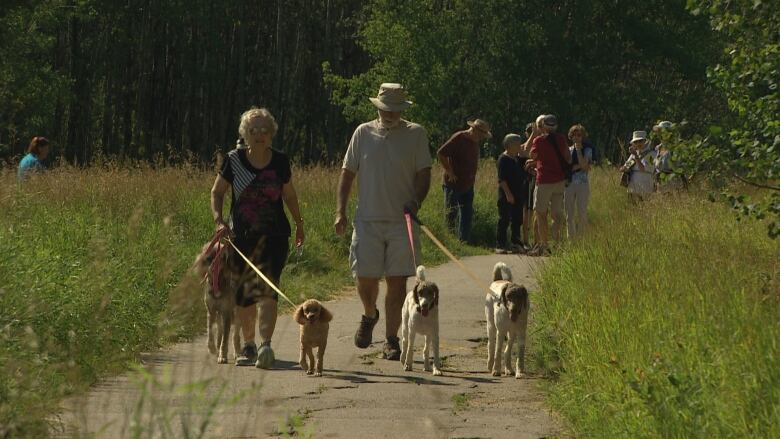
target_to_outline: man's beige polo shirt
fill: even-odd
[[[378,119],[360,125],[353,134],[344,158],[343,168],[357,174],[358,194],[358,206],[354,219],[366,221],[397,221],[403,219],[403,208],[406,203],[415,200],[414,179],[417,172],[433,165],[429,149],[427,132],[422,126],[402,119],[397,127],[390,129],[383,128]]]

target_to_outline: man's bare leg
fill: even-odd
[[[373,329],[377,322],[379,317],[379,313],[376,305],[379,288],[379,278],[374,278],[358,277],[357,284],[358,293],[364,308],[364,314],[361,318],[361,322],[354,338],[355,345],[359,348],[364,349],[371,345]]]
[[[386,279],[387,287],[387,292],[385,300],[386,337],[397,337],[401,322],[401,313],[406,294],[407,277],[389,277]]]

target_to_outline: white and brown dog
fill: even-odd
[[[529,305],[528,291],[524,286],[516,284],[512,281],[512,274],[508,266],[504,262],[499,262],[494,266],[493,275],[493,281],[486,296],[485,307],[486,322],[488,337],[488,357],[487,366],[494,376],[501,376],[502,354],[504,362],[504,374],[513,375],[517,378],[522,378],[524,371],[524,358]],[[514,370],[512,368],[512,352],[515,342],[520,346]]]
[[[332,320],[333,316],[320,302],[314,299],[309,299],[299,306],[296,310],[293,316],[294,320],[300,324],[300,365],[307,375],[322,376],[324,355],[325,347],[326,349],[329,329],[329,322]],[[317,352],[316,367],[313,352],[314,347],[318,348]]]
[[[400,359],[405,371],[411,371],[413,364],[414,343],[415,335],[420,334],[425,336],[424,355],[424,370],[433,372],[433,375],[442,375],[439,351],[439,317],[438,308],[439,289],[435,283],[426,281],[425,276],[425,270],[423,266],[418,266],[416,271],[417,275],[417,281],[412,291],[407,294],[402,310],[402,338]],[[431,368],[429,353],[432,348],[433,354],[433,368]]]
[[[209,242],[205,245],[193,264],[193,271],[203,285],[204,294],[203,298],[207,311],[207,328],[208,348],[210,353],[217,355],[217,363],[224,364],[228,362],[228,342],[235,317],[236,298],[235,291],[236,283],[235,276],[230,269],[229,261],[230,257],[230,247],[219,251],[224,244],[218,242],[210,248]],[[237,327],[233,335],[234,352],[240,352],[240,336]],[[210,267],[219,253],[218,272],[212,273]],[[218,288],[214,288],[213,275],[218,276]],[[216,334],[214,330],[216,325]]]

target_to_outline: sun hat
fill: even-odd
[[[384,111],[399,112],[409,108],[412,104],[412,102],[407,100],[407,95],[406,91],[402,85],[397,83],[381,83],[377,97],[368,99],[379,109]]]
[[[673,127],[673,123],[670,121],[662,121],[653,127],[654,130],[666,129],[670,129]]]
[[[543,121],[544,125],[550,127],[554,127],[558,126],[557,116],[550,114],[546,115],[545,114]]]
[[[480,131],[485,132],[489,139],[492,137],[491,128],[489,123],[481,119],[478,118],[472,121],[467,121],[467,125]]]
[[[647,135],[646,131],[634,131],[630,143],[633,143],[642,140],[647,140]]]

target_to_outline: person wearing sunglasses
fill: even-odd
[[[252,108],[241,115],[238,131],[246,146],[229,152],[215,180],[211,193],[211,209],[218,232],[227,228],[239,250],[261,268],[272,282],[277,285],[288,256],[291,227],[284,210],[285,204],[295,223],[295,246],[301,248],[305,238],[302,218],[296,193],[292,180],[292,173],[289,158],[282,152],[272,148],[272,141],[279,127],[273,116],[266,108]],[[245,366],[254,364],[257,368],[270,369],[275,360],[271,342],[278,314],[278,295],[269,288],[260,295],[242,291],[240,284],[236,291],[237,303],[237,316],[245,343],[241,352],[237,354],[236,365]],[[230,187],[232,198],[229,220],[225,221],[222,214],[224,197]],[[239,272],[248,271],[244,260],[237,254],[233,254],[231,261]],[[255,324],[257,320],[261,344],[259,352],[255,343]]]

